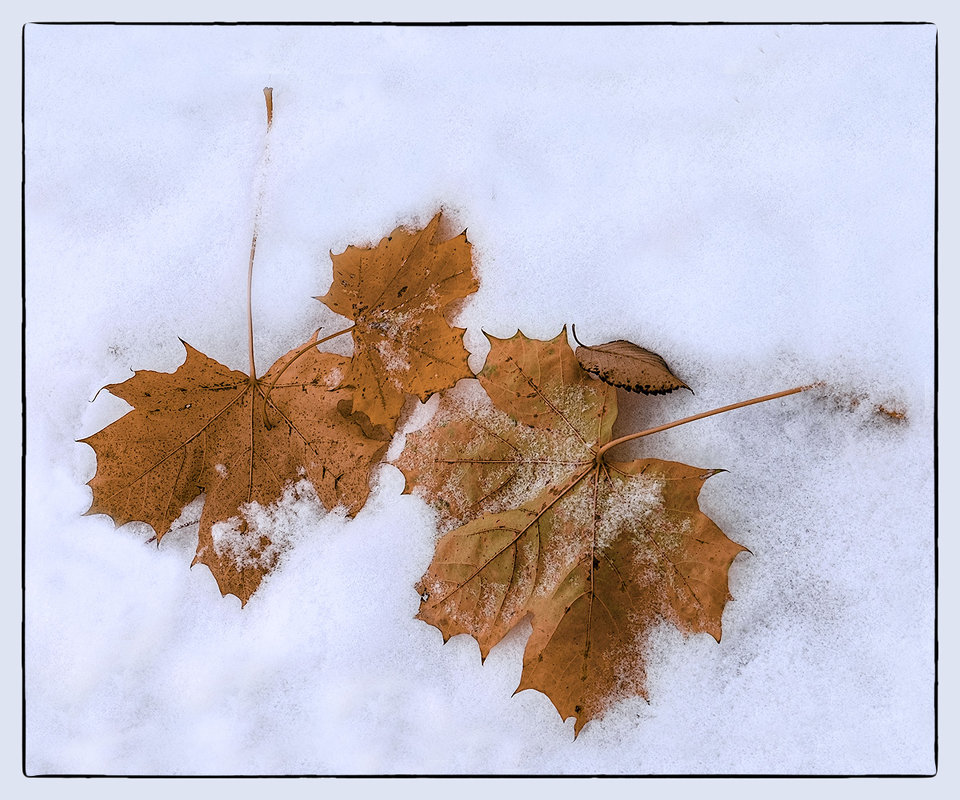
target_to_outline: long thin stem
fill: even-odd
[[[254,335],[252,315],[252,283],[253,269],[257,238],[257,227],[255,222],[251,245],[249,261],[247,291],[248,340],[249,362],[249,375],[251,379],[256,379],[256,370],[254,354]]]
[[[257,206],[255,214],[248,269],[247,298],[249,369],[250,380],[256,381],[256,372],[254,350],[254,336],[252,312],[252,283],[254,262],[258,235],[262,211],[263,189],[261,185],[258,198]],[[267,132],[269,133],[272,124],[273,112],[272,87],[263,88],[265,98],[267,117]]]
[[[269,385],[263,393],[263,412],[265,425],[268,429],[272,427],[267,410],[267,403],[270,393],[277,384],[280,378],[284,373],[297,359],[310,350],[325,342],[343,334],[347,333],[353,329],[356,325],[351,325],[346,328],[324,337],[315,341],[311,341],[300,347],[274,377]]]
[[[799,393],[823,385],[820,383],[814,383],[732,404],[701,413],[669,423],[618,438],[607,443],[598,450],[597,455],[598,460],[606,452],[616,445],[688,423],[697,420],[747,406]]]

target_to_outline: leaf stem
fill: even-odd
[[[273,112],[273,108],[272,87],[265,87],[263,91],[264,91],[266,106],[268,131],[272,124]]]
[[[248,269],[247,294],[248,342],[250,370],[249,375],[252,381],[256,381],[256,372],[254,352],[254,336],[252,312],[252,285],[253,271],[257,240],[262,212],[263,190],[262,185],[258,195],[258,200],[255,214]],[[266,86],[263,90],[265,98],[267,117],[267,133],[269,133],[272,123],[273,111],[272,88]]]
[[[248,271],[247,296],[248,336],[249,366],[249,375],[251,379],[256,379],[256,371],[254,355],[254,336],[252,316],[252,279],[257,237],[257,228],[255,223],[251,246]]]
[[[597,459],[613,447],[622,443],[707,417],[751,405],[756,404],[802,392],[823,385],[818,382],[732,404],[701,413],[639,432],[624,436],[607,443],[598,450],[596,455]]]
[[[274,377],[265,391],[263,391],[263,412],[265,425],[268,429],[272,427],[267,410],[267,403],[271,392],[278,382],[280,378],[289,367],[301,356],[313,348],[325,342],[350,331],[355,327],[355,323],[346,328],[317,340],[312,340],[300,347]]]

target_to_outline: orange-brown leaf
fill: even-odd
[[[434,417],[423,430],[408,434],[404,450],[395,463],[406,476],[406,492],[416,490],[438,508],[440,531],[446,531],[484,512],[513,508],[539,492],[561,481],[571,468],[591,465],[597,446],[609,440],[617,411],[615,390],[591,378],[579,368],[567,343],[565,331],[547,343],[529,339],[519,333],[507,340],[488,336],[492,347],[477,381],[464,381],[444,395]]]
[[[211,569],[223,594],[236,594],[244,604],[276,562],[279,543],[271,539],[272,532],[254,530],[244,514],[252,505],[267,506],[278,500],[288,486],[305,477],[328,509],[343,504],[352,515],[361,508],[369,492],[369,475],[387,446],[384,442],[367,439],[358,425],[339,414],[337,404],[348,396],[348,391],[336,388],[349,359],[312,349],[292,364],[264,402],[264,388],[291,357],[285,355],[258,381],[225,367],[185,343],[186,360],[173,374],[139,370],[129,380],[105,388],[134,407],[123,417],[85,440],[97,453],[97,473],[89,483],[94,495],[88,514],[105,513],[118,525],[135,520],[147,522],[161,539],[187,503],[205,492],[196,559]]]
[[[354,358],[343,384],[354,387],[354,411],[365,413],[372,423],[394,431],[406,394],[414,394],[423,402],[433,393],[453,386],[460,378],[471,376],[462,340],[464,329],[451,327],[444,317],[445,310],[479,288],[471,262],[471,246],[464,233],[445,241],[437,240],[441,217],[439,212],[424,229],[412,232],[399,227],[374,247],[348,247],[340,255],[331,255],[333,262],[333,282],[327,294],[318,298],[337,313],[354,320]]]
[[[582,368],[609,384],[634,392],[649,394],[665,394],[680,388],[690,388],[685,383],[675,376],[663,358],[656,353],[625,340],[618,340],[594,346],[579,345],[574,353]]]
[[[563,717],[576,716],[575,732],[623,696],[646,696],[644,646],[647,633],[663,619],[690,633],[706,632],[720,640],[722,611],[729,597],[727,577],[732,560],[743,548],[729,539],[699,510],[698,497],[703,481],[716,472],[654,458],[615,464],[595,455],[610,438],[616,411],[615,390],[580,370],[563,334],[546,343],[518,335],[509,340],[492,339],[491,353],[479,377],[491,400],[469,397],[469,381],[443,397],[436,416],[423,431],[408,436],[407,448],[397,463],[407,478],[407,491],[415,489],[440,510],[452,529],[439,540],[434,559],[417,587],[422,599],[418,617],[439,628],[445,639],[462,632],[476,637],[483,657],[514,625],[530,615],[534,630],[526,647],[520,689],[534,688],[547,694]]]

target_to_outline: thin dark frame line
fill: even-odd
[[[542,21],[391,22],[391,21],[227,21],[186,22],[30,21],[21,27],[21,769],[26,778],[774,778],[831,779],[833,778],[933,778],[939,773],[939,33],[935,23],[929,21]],[[200,774],[200,775],[128,775],[123,773],[43,773],[30,776],[27,771],[26,637],[26,458],[27,458],[26,333],[26,135],[25,128],[26,30],[28,25],[58,26],[275,27],[275,26],[333,27],[334,26],[443,27],[698,27],[698,26],[895,26],[935,25],[934,64],[934,276],[933,323],[934,323],[933,467],[934,466],[934,773],[863,773],[863,774],[717,773],[718,774],[686,773],[589,774]]]
[[[939,284],[938,280],[939,272],[939,31],[935,30],[934,50],[934,237],[934,310],[934,409],[933,413],[934,517],[934,775],[938,774],[939,766],[939,480]]]
[[[604,21],[588,20],[554,21],[520,20],[404,21],[339,20],[333,21],[293,21],[287,20],[265,21],[234,21],[224,20],[202,21],[53,21],[41,20],[27,24],[50,25],[154,26],[220,26],[224,27],[245,26],[289,26],[312,27],[352,26],[409,27],[651,27],[736,26],[740,27],[763,26],[832,26],[927,25],[935,23],[927,20],[881,20],[871,21],[857,20],[824,22],[799,20],[779,21],[730,21],[716,20],[694,21]]]
[[[884,779],[901,778],[908,779],[931,778],[936,776],[923,773],[908,774],[896,773],[830,774],[748,773],[687,774],[683,773],[638,773],[634,774],[602,773],[543,774],[537,773],[431,773],[427,774],[397,773],[368,774],[364,773],[247,774],[182,774],[172,775],[94,773],[90,774],[50,773],[27,777],[40,779],[47,778],[75,778],[138,779],[151,780],[167,778],[176,779],[291,779],[314,778],[371,779],[421,779],[426,778],[449,779],[531,779],[560,778],[581,779],[586,778],[611,779],[640,778],[701,779],[705,780],[728,779],[759,779],[782,778],[815,780],[850,779]]]
[[[25,101],[26,48],[25,43],[26,25],[21,28],[21,622],[21,710],[22,722],[21,745],[21,766],[23,774],[27,776],[27,738],[26,665],[25,650],[26,628],[25,622],[26,606],[26,494],[27,444],[26,352],[26,216],[25,193],[26,170]]]

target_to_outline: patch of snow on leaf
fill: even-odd
[[[639,529],[647,530],[652,522],[659,521],[657,517],[663,516],[663,482],[654,477],[645,475],[637,475],[624,478],[615,477],[613,487],[602,481],[597,503],[598,518],[596,532],[596,545],[600,548],[605,548],[613,544],[618,537],[630,532],[642,540],[645,536]]]
[[[237,569],[255,568],[266,571],[275,567],[284,555],[294,544],[316,516],[320,501],[312,484],[307,479],[288,485],[279,501],[266,506],[253,502],[242,508],[243,519],[236,518],[213,525],[211,531],[215,553],[219,558],[231,558]]]
[[[588,383],[579,383],[562,387],[552,399],[563,416],[586,439],[586,447],[590,448],[596,445],[599,431],[599,420],[598,413],[602,407],[605,386],[599,382],[592,380]],[[559,432],[570,435],[571,431],[564,424]]]
[[[344,376],[343,370],[339,367],[335,367],[327,372],[323,377],[324,383],[328,388],[333,389],[339,387],[343,380]]]
[[[386,370],[391,373],[410,371],[409,350],[399,341],[388,338],[382,338],[376,342],[375,347]],[[399,383],[396,378],[391,378],[395,383]]]
[[[478,381],[462,381],[444,396],[436,414],[423,430],[430,435],[417,437],[416,457],[421,469],[430,475],[429,489],[417,489],[438,511],[440,532],[445,532],[482,513],[503,511],[518,507],[533,500],[551,486],[563,486],[577,473],[583,471],[591,457],[589,450],[563,425],[556,429],[536,428],[520,423],[494,406]],[[465,486],[479,484],[480,498],[465,491]],[[464,425],[470,436],[464,438]]]

